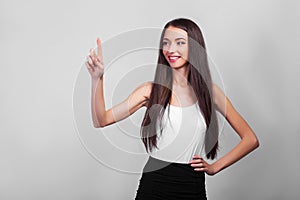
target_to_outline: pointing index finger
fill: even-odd
[[[102,62],[102,47],[101,43],[100,38],[97,38],[97,47],[98,51],[97,55],[98,53],[98,57]]]

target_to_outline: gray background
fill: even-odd
[[[79,77],[84,76],[88,87],[90,83],[88,73],[82,66],[89,49],[95,46],[95,39],[99,36],[104,41],[122,32],[143,27],[162,27],[168,21],[177,17],[188,17],[200,25],[203,30],[209,54],[220,70],[227,96],[259,137],[261,146],[249,155],[213,177],[207,176],[207,191],[210,200],[225,199],[243,200],[252,199],[299,199],[300,195],[298,188],[300,184],[299,177],[300,160],[298,154],[300,97],[297,79],[299,71],[299,58],[298,54],[300,29],[299,24],[300,15],[299,2],[290,0],[238,1],[157,1],[81,1],[39,1],[1,0],[0,5],[0,56],[0,90],[1,94],[0,115],[1,120],[0,133],[0,199],[134,199],[140,174],[125,173],[102,164],[89,153],[79,137],[80,128],[74,119],[73,102],[73,92]],[[239,138],[230,126],[225,123],[221,140],[221,156],[227,152],[239,142]],[[144,161],[140,159],[135,164],[142,168]],[[86,126],[91,126],[90,119],[86,119]],[[130,91],[123,91],[121,95],[127,96]],[[85,87],[87,93],[89,94],[91,88]]]

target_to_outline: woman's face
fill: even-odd
[[[187,32],[179,28],[178,28],[171,26],[166,29],[163,39],[163,43],[162,45],[163,49],[163,53],[166,59],[172,68],[178,68],[182,67],[187,63],[188,53],[188,39]]]

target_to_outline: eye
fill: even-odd
[[[168,42],[165,41],[161,44],[163,44],[163,46],[168,45]]]
[[[186,43],[182,41],[181,41],[176,44],[180,45],[184,45]]]

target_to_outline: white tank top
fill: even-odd
[[[176,163],[189,163],[194,155],[199,155],[203,157],[205,156],[204,147],[204,138],[206,130],[206,125],[205,120],[201,112],[201,111],[197,101],[196,103],[190,106],[184,107],[175,106],[168,104],[165,111],[162,119],[163,125],[163,130],[161,135],[159,130],[157,133],[157,145],[159,149],[153,147],[153,151],[148,154],[155,158],[166,161]],[[170,108],[169,117],[168,116],[168,107]],[[157,124],[157,128],[159,127]]]

